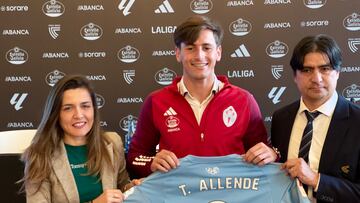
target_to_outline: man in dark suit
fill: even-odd
[[[275,112],[272,117],[271,140],[274,147],[278,148],[281,155],[280,161],[285,162],[282,167],[291,177],[300,179],[307,191],[309,197],[315,202],[339,202],[343,203],[360,202],[360,108],[337,94],[336,87],[339,76],[341,61],[341,52],[339,47],[331,37],[324,35],[304,37],[294,49],[290,64],[293,70],[295,82],[301,95],[299,100]]]

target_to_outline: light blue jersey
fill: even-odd
[[[125,193],[126,198],[125,203],[137,202],[138,203],[201,203],[301,203],[308,203],[310,202],[306,195],[301,193],[296,182],[286,175],[284,171],[280,170],[280,165],[276,163],[272,163],[261,167],[251,164],[246,163],[240,155],[233,155],[214,157],[199,157],[190,155],[180,159],[180,167],[170,171],[167,173],[155,172],[145,179],[141,185],[134,187]]]

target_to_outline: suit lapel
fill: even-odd
[[[114,167],[110,166],[103,165],[102,170],[102,182],[104,192],[105,190],[106,189],[110,189],[114,188],[114,176],[111,174],[115,173],[113,172],[113,168]],[[107,146],[107,150],[110,156],[112,163],[113,166],[115,166],[114,163],[113,148],[113,144],[111,143],[110,142]]]
[[[331,168],[331,160],[335,158],[337,153],[339,149],[342,145],[343,137],[347,131],[348,126],[349,112],[349,107],[347,103],[343,97],[339,96],[333,116],[330,123],[329,127],[323,147],[319,165],[319,172],[323,172],[327,168]]]
[[[63,142],[61,142],[59,151],[57,151],[52,159],[52,163],[55,174],[63,188],[69,202],[79,202],[79,197],[77,188],[68,159],[66,153],[65,147]]]

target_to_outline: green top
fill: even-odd
[[[80,198],[80,202],[87,202],[92,200],[99,196],[103,191],[101,181],[98,182],[99,176],[84,175],[88,172],[86,164],[87,160],[87,149],[86,145],[80,146],[73,146],[65,144],[65,147],[72,172],[75,179],[76,184]]]

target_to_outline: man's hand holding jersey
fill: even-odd
[[[276,152],[265,144],[261,142],[252,147],[245,153],[244,158],[247,162],[255,164],[261,166],[267,164],[276,160],[277,156]],[[162,172],[167,172],[179,166],[180,162],[176,155],[173,152],[163,149],[161,151],[157,153],[153,160],[151,164],[151,171],[155,172],[156,171],[158,170]]]

